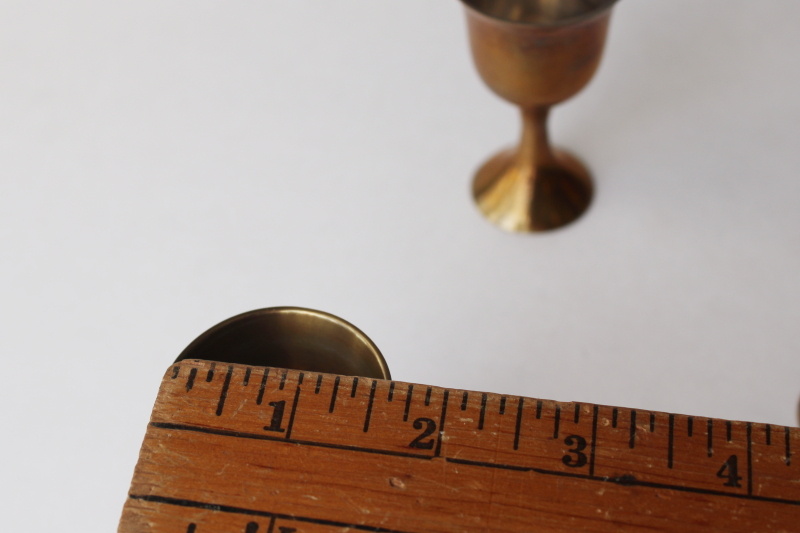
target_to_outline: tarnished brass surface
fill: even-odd
[[[562,151],[551,149],[546,124],[550,107],[569,98],[581,90],[593,76],[600,62],[612,6],[616,0],[461,0],[465,4],[472,54],[479,74],[495,93],[522,109],[523,132],[517,148],[497,154],[480,168],[473,183],[473,194],[479,208],[489,220],[508,231],[531,232],[554,229],[572,222],[584,212],[590,203],[593,190],[589,172],[576,158]]]
[[[363,332],[345,320],[324,312],[296,307],[276,307],[256,310],[241,314],[218,324],[195,339],[177,358],[175,362],[187,359],[200,359],[257,366],[264,366],[383,379],[391,379],[388,367],[379,349]]]

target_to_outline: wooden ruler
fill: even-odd
[[[609,531],[800,531],[800,457],[792,456],[800,447],[800,429],[578,403],[566,403],[379,380],[198,361],[185,361],[167,370],[153,411],[118,531],[125,533],[320,533],[369,531],[391,533]]]

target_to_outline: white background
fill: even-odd
[[[800,2],[790,0],[622,0],[616,8],[604,63],[589,89],[554,112],[551,136],[586,160],[596,176],[597,194],[589,212],[576,224],[548,235],[507,235],[484,221],[472,204],[468,186],[474,169],[495,150],[516,140],[519,128],[517,112],[486,89],[471,66],[461,6],[454,0],[430,0],[39,2],[5,0],[0,5],[0,326],[2,430],[0,441],[0,528],[4,531],[115,531],[159,381],[168,364],[195,336],[227,317],[258,307],[295,304],[333,312],[361,327],[383,351],[396,379],[470,389],[792,425],[800,386],[800,149]]]

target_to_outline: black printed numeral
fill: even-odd
[[[741,487],[739,481],[743,478],[738,475],[738,459],[736,455],[731,455],[723,464],[717,473],[717,477],[728,480],[724,484],[724,486],[735,487]]]
[[[279,432],[283,433],[286,429],[281,428],[282,421],[284,413],[286,401],[281,401],[273,402],[269,402],[268,405],[274,408],[272,419],[270,425],[263,428],[267,431]]]
[[[409,447],[427,450],[433,449],[434,445],[434,439],[429,439],[424,442],[422,440],[434,433],[436,429],[436,424],[432,419],[421,417],[423,418],[418,418],[414,421],[413,426],[415,429],[420,430],[425,426],[425,430],[410,443]]]
[[[562,456],[562,462],[567,466],[575,468],[584,467],[587,463],[587,457],[583,452],[587,445],[585,438],[577,435],[570,435],[564,439],[564,443],[568,446],[575,446],[568,450],[569,454]]]

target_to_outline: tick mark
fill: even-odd
[[[260,385],[256,403],[257,405],[261,405],[263,399],[265,388],[270,370],[269,368],[265,368]]]
[[[395,382],[392,381],[390,384],[388,396],[388,402],[392,402],[393,400],[394,391],[395,387]]]
[[[580,408],[581,408],[580,404],[575,404],[574,417],[574,423],[579,423],[580,417]]]
[[[408,419],[410,407],[412,399],[413,389],[413,385],[409,385],[408,388],[406,398],[405,408],[404,412],[403,421],[407,421]]]
[[[636,425],[636,411],[632,409],[631,413],[630,430],[629,444],[629,448],[632,449],[635,447]]]
[[[175,366],[174,368],[173,366],[173,372],[171,378],[172,379],[176,379],[178,376],[180,369],[180,367],[179,366]]]
[[[283,374],[282,374],[279,386],[279,390],[283,390],[285,386],[286,378],[287,378],[288,370],[284,370]]]
[[[708,419],[707,424],[707,456],[712,458],[713,454],[713,419]]]
[[[301,390],[299,384],[296,389],[296,390],[288,424],[286,432],[286,439],[290,439],[291,434],[295,417],[296,410]]]
[[[461,408],[462,411],[465,411],[467,407],[468,397],[468,392],[464,392],[462,397]]]
[[[771,445],[771,426],[770,424],[766,424],[765,429],[766,439],[766,443],[767,445]]]
[[[555,413],[554,426],[554,431],[553,438],[558,440],[559,434],[560,419],[561,411],[560,406],[556,405]]]
[[[689,416],[687,420],[687,433],[689,437],[693,437],[693,426],[694,418],[693,416]]]
[[[505,397],[501,397],[499,408],[499,413],[500,415],[504,415],[505,411],[506,398]]]
[[[541,419],[541,418],[543,403],[541,400],[537,400],[536,415],[536,419]]]
[[[481,408],[479,417],[479,421],[478,430],[482,430],[484,426],[485,414],[486,407],[487,401],[487,394],[483,393],[482,392]]]
[[[426,395],[424,403],[425,406],[429,406],[430,404],[432,389],[431,387],[428,387],[426,393]]]
[[[674,436],[674,414],[670,414],[669,416],[668,445],[668,468],[673,468],[673,458]]]
[[[303,383],[304,377],[304,373],[302,372],[300,372],[298,378],[298,385],[300,385]]]
[[[520,437],[522,417],[524,402],[524,398],[520,396],[519,400],[517,413],[515,433],[514,444],[514,450],[518,449]]]
[[[785,462],[786,466],[791,466],[791,459],[790,436],[790,431],[789,427],[785,427]]]
[[[340,376],[336,376],[332,393],[331,400],[329,408],[329,413],[333,413],[335,406],[336,399],[340,382]]]
[[[233,366],[229,365],[223,385],[217,407],[216,412],[216,416],[221,416],[224,406],[233,372]]]
[[[443,401],[441,414],[439,424],[439,429],[437,442],[434,454],[437,457],[439,457],[441,453],[441,448],[443,440],[445,423],[447,408],[449,397],[449,391],[445,388],[443,395]]]
[[[747,484],[748,495],[751,496],[752,494],[752,482],[753,478],[752,471],[752,424],[749,422],[747,422],[746,427],[747,449],[747,468],[748,486]]]
[[[216,363],[212,362],[206,376],[206,382],[210,382],[213,380]]]
[[[655,415],[656,414],[652,413],[650,415],[650,424],[649,429],[651,433],[654,432],[655,428]]]
[[[366,414],[364,427],[363,431],[368,433],[373,404],[376,391],[377,381],[373,379],[371,386],[369,400]]]
[[[358,376],[353,378],[352,386],[351,395],[350,393],[351,398],[354,398],[356,394],[359,380]]]
[[[732,422],[730,421],[726,421],[726,438],[727,442],[732,442]]]
[[[187,528],[186,533],[195,533],[196,529],[196,524],[194,523],[190,523]]]
[[[253,370],[249,367],[247,367],[243,381],[243,386],[248,386],[250,377],[251,375],[251,370]]]
[[[613,408],[612,413],[612,428],[617,428],[618,420],[618,408]]]
[[[197,373],[197,369],[193,367],[190,371],[187,381],[186,388],[186,392],[189,392],[193,387],[195,378]]]
[[[323,378],[322,374],[320,374],[317,379],[315,389],[315,394],[319,394],[321,387],[322,380]]]

